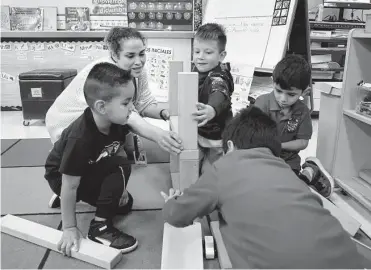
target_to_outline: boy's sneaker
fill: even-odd
[[[124,233],[119,230],[113,226],[112,221],[96,221],[93,219],[90,224],[90,226],[88,234],[88,238],[93,241],[107,246],[121,250],[122,253],[127,253],[134,250],[138,245],[138,241],[134,237]]]
[[[309,181],[309,185],[313,186],[320,194],[326,198],[329,198],[333,192],[335,184],[333,179],[329,173],[325,170],[319,159],[312,157],[308,157],[303,165],[303,169],[301,173],[307,177]]]
[[[48,205],[49,205],[50,208],[59,208],[61,207],[61,203],[60,198],[57,194],[53,194],[53,195],[50,200]]]

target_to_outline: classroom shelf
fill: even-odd
[[[346,37],[339,37],[341,38],[335,37],[326,37],[310,36],[310,41],[313,42],[319,42],[336,43],[346,43],[348,38]]]
[[[357,113],[356,112],[355,110],[344,110],[343,113],[349,117],[356,119],[366,124],[371,125],[371,118]]]
[[[109,31],[38,31],[40,32],[32,31],[1,31],[1,39],[12,38],[72,38],[104,38]],[[194,32],[190,31],[141,31],[141,32],[145,38],[151,38],[172,39],[176,38],[177,40],[182,38],[187,39],[193,38]]]
[[[371,229],[371,185],[360,177],[361,172],[371,168],[371,118],[357,113],[354,108],[356,107],[358,90],[356,91],[359,81],[371,82],[371,33],[365,33],[363,29],[352,29],[349,34],[347,53],[345,61],[345,65],[344,78],[341,99],[338,107],[339,119],[336,120],[336,144],[333,153],[333,162],[331,174],[334,178],[337,185],[341,187],[348,195],[348,199],[356,208],[363,209],[361,215],[363,219],[360,221],[362,225]],[[366,234],[371,238],[371,230],[367,230]]]
[[[371,185],[371,169],[364,169],[359,172],[359,177]]]
[[[314,53],[318,54],[321,53],[327,54],[333,52],[346,52],[346,48],[344,47],[345,48],[331,47],[328,47],[324,48],[311,48],[312,55]]]
[[[364,31],[366,30],[361,30],[354,32],[352,35],[353,38],[361,39],[364,38],[369,39],[370,37],[370,33],[366,32]]]

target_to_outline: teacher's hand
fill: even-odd
[[[156,141],[161,148],[170,153],[174,153],[179,154],[183,149],[182,143],[179,137],[175,132],[171,131],[166,131],[161,129],[158,133],[157,135],[157,139]]]

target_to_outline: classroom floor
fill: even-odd
[[[50,209],[47,205],[52,194],[46,181],[43,177],[45,159],[51,147],[50,140],[43,121],[31,121],[30,126],[23,126],[22,112],[1,112],[1,215],[12,214],[59,230],[61,226],[60,209]],[[134,211],[126,217],[117,217],[115,221],[116,226],[124,231],[137,237],[139,244],[138,250],[124,256],[117,268],[141,269],[146,268],[161,268],[162,237],[163,223],[160,210],[163,204],[163,200],[160,194],[160,190],[167,191],[171,184],[169,169],[168,156],[155,145],[145,142],[154,151],[147,151],[147,159],[154,162],[145,167],[134,167],[128,187],[134,198]],[[69,259],[58,253],[2,233],[1,238],[1,269],[44,269],[74,269],[97,268],[93,265],[74,259]],[[94,208],[86,204],[78,203],[77,208],[77,219],[79,227],[86,236],[89,223],[93,216]],[[313,125],[314,133],[307,149],[301,153],[302,158],[315,155],[318,124],[318,120],[313,118]],[[205,260],[204,268],[218,269],[220,267],[217,260]],[[163,121],[149,120],[154,124],[166,129],[168,124]],[[203,223],[203,231],[205,235],[211,235],[206,222]]]

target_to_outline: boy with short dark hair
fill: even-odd
[[[79,239],[83,236],[77,227],[75,209],[76,211],[76,201],[82,200],[96,207],[95,218],[91,221],[88,236],[92,240],[119,249],[123,252],[128,252],[135,249],[139,243],[135,238],[120,231],[113,226],[112,219],[116,214],[126,214],[131,210],[133,199],[126,189],[131,171],[130,163],[126,158],[116,155],[125,142],[125,138],[129,131],[127,121],[133,108],[132,100],[134,93],[134,85],[130,72],[122,70],[114,64],[106,63],[96,64],[91,70],[84,85],[84,93],[86,101],[89,106],[82,115],[66,128],[54,146],[47,159],[45,166],[46,170],[45,175],[53,192],[61,198],[63,233],[62,238],[58,245],[58,249],[69,256],[73,245],[78,250]]]
[[[230,67],[229,63],[222,64],[226,54],[225,50],[227,39],[225,32],[221,25],[213,23],[209,23],[201,26],[197,31],[194,38],[193,49],[193,58],[194,66],[192,71],[199,73],[199,85],[197,110],[194,114],[196,119],[199,123],[198,134],[198,141],[201,154],[200,163],[200,172],[203,171],[222,155],[221,135],[229,118],[232,118],[231,100],[231,96],[234,90],[233,78],[230,72]]]
[[[310,90],[311,70],[310,66],[305,59],[297,55],[289,55],[282,59],[275,67],[273,73],[273,85],[274,89],[271,93],[260,95],[253,104],[269,115],[277,124],[279,134],[282,144],[282,151],[281,156],[297,175],[308,184],[314,187],[319,193],[325,197],[329,197],[332,193],[334,188],[334,182],[331,176],[326,172],[318,159],[309,157],[303,165],[303,169],[301,172],[301,161],[299,152],[307,147],[312,134],[312,125],[310,111],[300,98],[308,94]]]
[[[287,164],[280,157],[281,145],[275,122],[259,109],[253,106],[243,110],[229,122],[223,133],[223,147],[226,154],[213,164],[212,168],[201,175],[199,180],[181,193],[171,190],[169,196],[162,194],[166,202],[163,208],[164,221],[176,227],[184,227],[192,224],[197,217],[201,218],[217,210],[219,214],[221,234],[232,264],[233,269],[294,269],[363,268],[362,259],[350,237],[337,220],[322,205],[321,199],[310,191],[307,185],[298,179]]]

